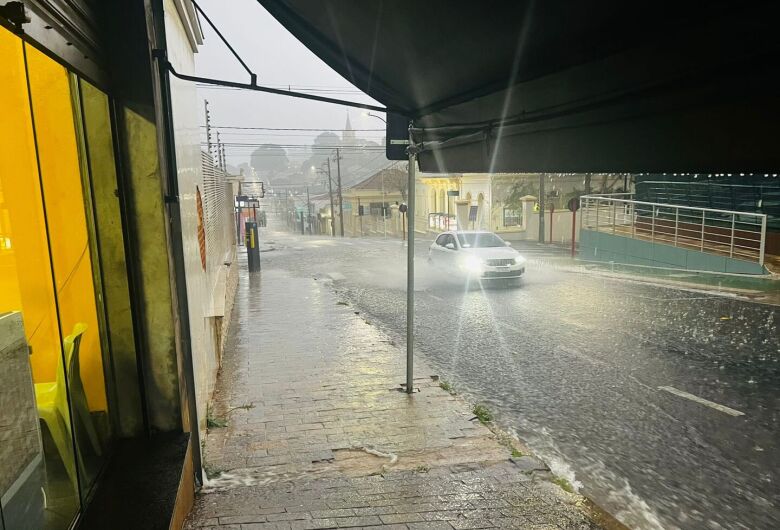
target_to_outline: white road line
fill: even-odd
[[[666,391],[673,394],[712,408],[721,412],[734,416],[743,416],[744,413],[728,407],[705,399],[669,386],[659,386],[658,389]]]
[[[426,294],[432,298],[433,298],[439,301],[444,301],[444,299],[427,291],[426,290]]]

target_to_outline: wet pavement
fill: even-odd
[[[499,423],[515,433],[560,474],[631,528],[780,528],[778,473],[778,425],[780,421],[780,344],[776,307],[715,294],[702,289],[681,290],[589,274],[571,266],[563,252],[527,245],[522,250],[529,259],[528,273],[520,285],[514,288],[466,286],[429,268],[424,261],[429,241],[422,241],[418,249],[416,289],[417,346],[420,359],[471,401],[486,403]],[[405,250],[398,241],[297,237],[269,232],[264,237],[269,244],[263,258],[265,267],[283,269],[298,277],[330,280],[343,301],[402,345],[405,327]]]
[[[230,530],[345,528],[461,529],[474,528],[599,529],[586,515],[584,499],[561,488],[545,465],[533,457],[512,453],[512,440],[498,436],[477,420],[466,402],[442,389],[436,375],[422,360],[416,364],[415,392],[411,397],[400,390],[405,374],[405,354],[389,337],[335,294],[332,280],[289,274],[290,257],[271,261],[265,252],[262,272],[249,276],[243,263],[220,375],[208,415],[209,431],[205,441],[204,459],[207,478],[185,527]]]

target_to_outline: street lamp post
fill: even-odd
[[[385,123],[387,123],[385,119],[378,115],[377,115],[367,111],[363,113],[363,115],[371,117],[373,117],[380,120]]]
[[[382,172],[381,180],[382,184],[382,207],[383,225],[384,239],[388,238],[387,237],[386,222],[386,201],[384,183],[384,172]],[[375,118],[380,120],[386,124],[386,119],[380,116],[367,111],[362,114],[363,115]]]

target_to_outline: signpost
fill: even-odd
[[[407,205],[405,204],[401,204],[398,209],[401,215],[402,221],[402,239],[405,240],[406,238],[406,213],[408,209]]]
[[[577,197],[573,197],[568,201],[567,205],[568,209],[572,212],[572,226],[571,249],[571,257],[574,258],[575,256],[575,249],[576,227],[576,213],[580,206],[580,199]]]
[[[550,207],[550,232],[549,243],[553,244],[552,243],[553,241],[553,219],[554,209],[555,211],[554,203],[551,202]]]

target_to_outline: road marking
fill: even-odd
[[[439,301],[444,301],[444,299],[443,298],[433,294],[428,291],[425,291],[427,295]]]
[[[744,413],[728,407],[705,399],[669,386],[659,386],[658,389],[666,391],[673,394],[712,408],[721,412],[723,412],[732,416],[742,416]]]
[[[326,274],[331,279],[335,281],[338,281],[343,280],[346,278],[343,274],[336,272],[331,272]]]

